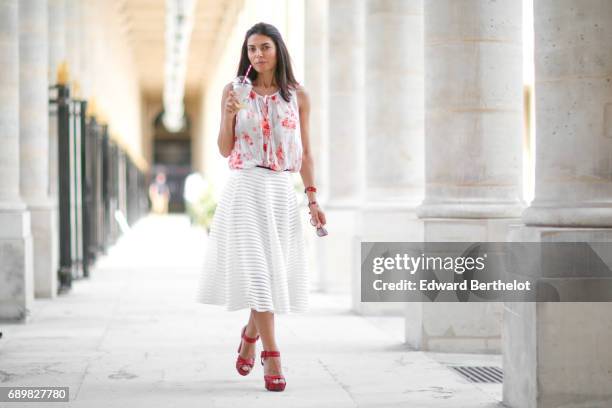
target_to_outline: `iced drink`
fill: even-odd
[[[244,109],[248,107],[249,98],[252,88],[252,84],[249,78],[244,76],[237,76],[232,83],[234,92],[238,100],[240,109]]]

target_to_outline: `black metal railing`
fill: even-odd
[[[105,253],[110,245],[114,244],[121,233],[120,223],[124,220],[131,226],[148,210],[145,173],[138,168],[129,155],[111,140],[107,124],[99,123],[95,116],[86,116],[88,101],[71,98],[69,87],[61,85],[51,86],[50,115],[54,120],[50,122],[57,129],[58,175],[59,233],[60,258],[58,268],[59,292],[70,290],[73,280],[90,276],[91,267],[101,252]]]

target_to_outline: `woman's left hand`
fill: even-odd
[[[322,226],[326,224],[326,220],[324,212],[322,211],[318,205],[319,204],[313,204],[309,206],[309,213],[311,216],[311,220],[310,218],[311,225],[316,226],[314,227],[319,228]]]

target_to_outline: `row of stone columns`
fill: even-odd
[[[329,216],[331,233],[324,245],[318,241],[320,288],[329,291],[346,289],[348,281],[352,285],[353,309],[361,313],[407,313],[406,338],[412,346],[424,349],[468,351],[500,351],[501,305],[476,305],[408,304],[373,304],[360,302],[360,241],[435,241],[504,240],[507,225],[515,221],[521,210],[521,151],[522,109],[521,6],[515,2],[486,3],[478,1],[455,2],[391,1],[330,1],[325,8],[319,1],[316,9],[307,5],[307,32],[321,43],[321,20],[325,21],[328,49],[322,63],[306,66],[307,84],[315,88],[329,110],[328,122],[315,124],[313,133],[328,136],[319,142],[330,147],[322,167],[329,169],[321,185],[326,186],[324,203]],[[478,11],[479,18],[464,12],[465,8]],[[328,69],[328,78],[319,72]]]
[[[47,46],[47,2],[42,0],[6,1],[1,2],[2,34],[2,53],[5,69],[2,78],[3,83],[2,120],[1,127],[7,148],[2,150],[7,156],[2,158],[3,175],[2,184],[2,231],[3,251],[0,277],[2,284],[0,317],[21,320],[27,318],[29,308],[35,293],[50,295],[56,289],[57,241],[57,205],[49,196],[49,140],[48,111]]]
[[[0,4],[0,57],[2,61],[2,75],[0,75],[0,128],[3,144],[0,154],[0,223],[0,239],[2,244],[0,247],[0,317],[21,320],[26,318],[33,299],[33,270],[32,241],[30,221],[30,215],[20,195],[20,109],[19,98],[20,94],[19,9],[18,0],[2,0]]]
[[[319,45],[316,63],[306,63],[306,83],[330,113],[316,113],[321,121],[312,125],[314,142],[328,147],[315,162],[322,169],[323,205],[328,216],[330,234],[320,246],[319,283],[322,291],[343,291],[352,281],[353,309],[361,313],[402,312],[401,305],[360,303],[360,241],[401,241],[612,240],[612,152],[612,55],[606,42],[612,33],[612,4],[594,0],[580,2],[549,0],[535,2],[536,110],[537,133],[535,199],[525,210],[522,191],[523,86],[522,79],[522,3],[511,0],[488,2],[477,0],[401,1],[353,0],[306,2],[306,46]],[[593,339],[612,340],[612,326],[600,323],[610,312],[609,304],[466,304],[417,303],[405,305],[407,342],[420,350],[494,352],[503,350],[506,373],[503,398],[509,406],[532,407],[558,406],[583,401],[610,401],[604,385],[610,382],[612,355]],[[580,370],[576,375],[563,374],[568,369]],[[588,346],[576,347],[577,338]],[[571,330],[581,330],[578,338]]]
[[[328,292],[345,291],[350,284],[354,293],[359,293],[359,280],[349,276],[356,265],[352,259],[364,234],[371,236],[381,231],[380,225],[396,228],[397,236],[404,236],[407,226],[418,236],[414,208],[407,210],[406,203],[411,200],[414,207],[421,201],[423,180],[423,100],[423,78],[422,27],[422,1],[395,1],[379,2],[359,0],[335,1],[319,0],[306,3],[306,57],[305,78],[306,86],[315,102],[311,124],[316,167],[322,173],[315,176],[322,191],[319,200],[324,203],[330,222],[330,234],[324,241],[314,241],[318,254],[319,288]],[[373,305],[362,304],[357,300],[353,302],[354,309],[363,309]],[[409,35],[414,41],[406,42],[401,35]]]
[[[0,319],[25,320],[34,297],[55,297],[58,289],[57,273],[59,250],[57,178],[57,123],[49,120],[49,84],[56,84],[58,68],[67,59],[67,43],[74,45],[78,40],[76,33],[79,22],[80,2],[69,0],[2,0],[0,4],[0,43],[3,72],[1,76],[0,127],[3,138],[3,147],[0,151],[0,225],[1,254],[0,271]]]
[[[577,2],[566,0],[536,0],[534,4],[536,149],[535,198],[522,215],[523,224],[511,229],[511,240],[542,242],[612,242],[612,95],[612,52],[609,44],[612,37],[612,2],[591,0]],[[506,303],[504,314],[503,356],[504,374],[504,402],[511,407],[612,406],[612,350],[607,345],[612,342],[612,303],[569,303]],[[569,292],[581,290],[580,278],[569,279],[558,277],[557,281],[566,282]],[[592,271],[587,269],[580,272],[588,282]]]

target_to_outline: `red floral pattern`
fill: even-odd
[[[249,134],[245,132],[243,134],[243,138],[249,145],[253,145],[254,144],[253,140]]]
[[[290,102],[287,102],[277,94],[269,96],[261,96],[252,91],[249,95],[248,109],[240,110],[236,118],[236,135],[233,150],[228,160],[229,168],[234,169],[247,169],[258,165],[268,167],[276,171],[288,170],[292,172],[297,172],[301,169],[302,149],[298,113],[297,95],[292,89]]]
[[[238,169],[239,168],[243,168],[243,162],[241,159],[241,153],[235,150],[232,150],[232,152],[229,157],[229,162],[230,168],[234,168]]]
[[[261,125],[262,131],[264,136],[270,136],[271,132],[270,125],[267,119],[268,118],[264,118],[261,123]]]
[[[292,119],[286,118],[284,119],[283,119],[281,123],[283,127],[290,129],[295,129],[296,127],[296,121]]]

